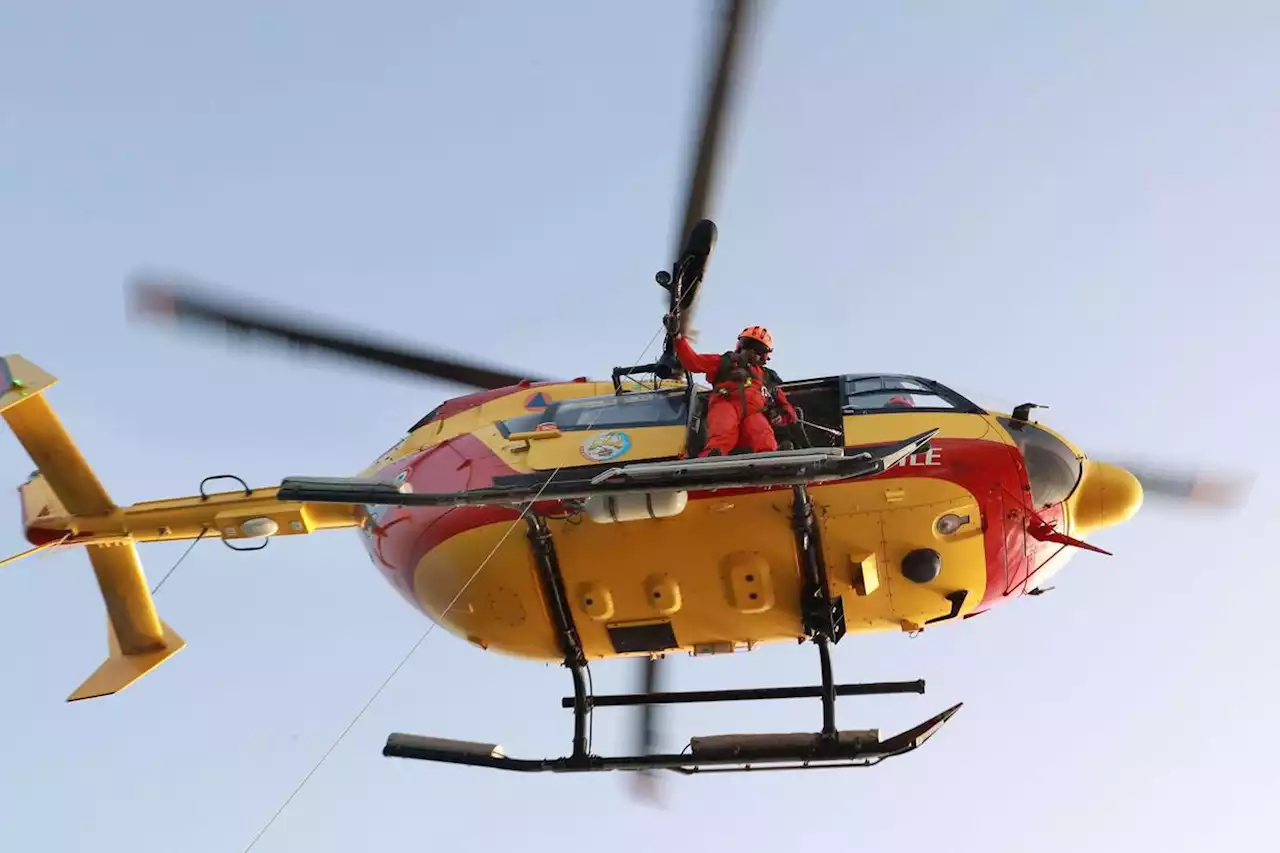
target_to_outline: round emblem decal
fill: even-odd
[[[582,456],[593,462],[608,462],[623,455],[631,448],[631,440],[626,433],[618,431],[608,431],[596,435],[588,439],[582,444],[581,451]]]

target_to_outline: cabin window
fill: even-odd
[[[544,411],[521,416],[500,422],[499,429],[504,435],[535,430],[542,423],[554,423],[560,431],[577,431],[592,429],[633,428],[655,426],[677,426],[686,424],[687,406],[683,390],[657,392],[636,392],[598,397],[570,399],[554,403]]]
[[[1031,423],[1015,422],[1006,416],[996,419],[1009,433],[1022,454],[1027,470],[1033,505],[1037,508],[1042,508],[1060,503],[1068,498],[1078,485],[1083,473],[1083,464],[1070,447],[1051,433]]]
[[[845,394],[845,414],[922,410],[957,410],[955,404],[920,381],[910,378],[889,376],[847,378]]]

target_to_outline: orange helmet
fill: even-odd
[[[763,345],[769,351],[773,350],[772,338],[767,328],[760,326],[751,326],[744,329],[739,336],[739,340],[747,339],[756,341]]]

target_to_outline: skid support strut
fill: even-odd
[[[574,711],[574,734],[571,760],[579,763],[589,759],[588,724],[592,709],[590,698],[587,694],[584,674],[586,659],[572,617],[551,534],[544,518],[531,510],[526,515],[527,535],[530,541],[544,590],[560,640],[565,666],[570,670],[574,688],[572,704]]]
[[[835,703],[837,692],[834,688],[833,670],[829,647],[842,639],[847,631],[842,598],[831,596],[827,568],[821,544],[821,539],[808,489],[804,484],[793,485],[793,527],[804,578],[802,593],[802,617],[805,633],[818,647],[822,681],[822,708],[823,714],[822,739],[829,740],[836,738]]]

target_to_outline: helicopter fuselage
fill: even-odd
[[[876,447],[937,427],[929,448],[872,477],[810,485],[831,594],[842,599],[848,632],[920,631],[927,625],[973,616],[1034,588],[1039,574],[1057,569],[1076,548],[1032,535],[1035,530],[1070,534],[1067,499],[1079,490],[1083,455],[1044,428],[988,413],[941,385],[913,377],[843,376],[784,385],[804,418],[805,433],[820,442],[852,449]],[[560,588],[588,659],[673,651],[711,653],[803,638],[801,566],[790,486],[687,492],[674,504],[669,494],[649,496],[645,511],[617,521],[564,501],[535,502],[531,510],[546,519]],[[533,384],[470,395],[442,405],[361,475],[407,483],[414,493],[466,491],[572,469],[588,473],[628,462],[679,457],[687,448],[687,408],[680,388],[620,391],[611,384],[582,381]],[[480,647],[531,659],[560,660],[563,656],[551,609],[558,606],[518,509],[509,506],[383,507],[367,507],[363,525],[366,547],[379,571],[407,600],[446,629]],[[886,408],[886,400],[911,394],[915,408]],[[1035,435],[1028,456],[1025,435]]]

